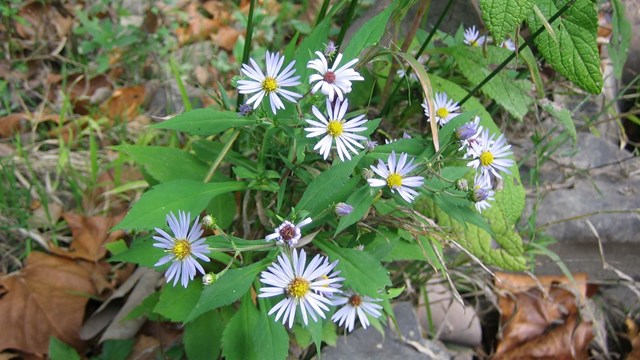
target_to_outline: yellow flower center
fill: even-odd
[[[292,297],[299,299],[305,296],[309,292],[310,286],[310,282],[302,278],[296,277],[290,283],[287,288],[287,294]]]
[[[478,40],[472,40],[471,42],[471,46],[476,47],[480,46],[479,45],[477,41]]]
[[[438,109],[437,108],[436,115],[439,117],[443,119],[446,118],[449,114],[448,108],[442,107]]]
[[[277,83],[275,79],[271,77],[266,77],[264,81],[262,83],[262,89],[267,93],[269,93],[275,91],[277,88]]]
[[[330,120],[328,126],[327,125],[327,130],[330,136],[335,137],[336,137],[340,136],[343,132],[343,125],[340,121],[332,120]]]
[[[494,157],[492,153],[488,151],[485,151],[481,153],[480,157],[480,161],[483,167],[484,166],[488,166],[492,164],[494,160]]]
[[[358,295],[354,295],[349,298],[349,302],[351,306],[355,307],[359,307],[361,305],[362,301],[361,297]]]
[[[402,177],[400,174],[396,173],[391,173],[387,178],[387,184],[389,188],[393,188],[402,186]]]
[[[174,246],[170,251],[175,255],[177,259],[181,261],[191,254],[191,245],[187,240],[183,239],[179,240],[176,240]]]

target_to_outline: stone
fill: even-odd
[[[482,342],[482,330],[479,318],[474,308],[470,306],[466,306],[458,302],[454,297],[452,292],[449,287],[443,284],[443,279],[439,278],[432,278],[427,282],[425,290],[428,296],[431,319],[433,325],[436,332],[435,337],[440,340],[459,344],[471,347],[480,346]],[[429,329],[429,323],[423,297],[421,297],[418,309],[418,319],[423,329]]]
[[[399,329],[395,329],[392,325],[386,326],[384,335],[380,334],[375,328],[371,327],[366,329],[358,328],[348,335],[339,338],[335,347],[325,347],[322,352],[322,359],[329,360],[374,359],[397,360],[429,359],[448,360],[452,358],[445,348],[437,343],[423,338],[416,314],[411,303],[407,302],[399,302],[394,305],[393,309]],[[398,336],[399,331],[402,337]]]

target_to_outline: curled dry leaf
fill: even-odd
[[[145,101],[145,88],[142,84],[136,86],[119,88],[114,91],[109,99],[100,106],[101,112],[107,116],[113,121],[126,120],[133,120],[139,112],[139,109]]]
[[[188,18],[188,23],[183,27],[178,28],[176,31],[179,43],[183,45],[202,40],[208,38],[211,34],[216,33],[219,29],[230,21],[231,17],[228,11],[228,7],[222,2],[210,0],[202,3],[196,2],[190,2],[184,10],[187,14]]]
[[[72,233],[72,241],[69,248],[64,249],[59,247],[51,246],[51,251],[56,254],[73,259],[83,259],[91,262],[95,262],[103,258],[106,254],[105,244],[116,240],[124,236],[124,231],[116,231],[109,233],[111,228],[121,221],[125,213],[115,216],[99,216],[91,217],[65,212],[63,216],[67,223]]]
[[[627,326],[627,336],[631,344],[631,352],[627,355],[626,360],[635,360],[640,359],[640,330],[636,322],[630,318],[626,318],[625,322]]]
[[[563,324],[553,328],[543,335],[536,337],[519,346],[501,354],[496,354],[493,360],[507,359],[511,360],[524,359],[548,359],[563,360],[588,359],[588,350],[589,344],[593,338],[592,324],[588,322],[580,321],[578,314],[573,314],[566,319]]]
[[[16,31],[20,37],[31,40],[38,39],[56,40],[64,38],[70,31],[73,25],[74,20],[70,11],[59,2],[54,5],[39,1],[28,1],[20,10],[19,15],[24,21],[15,23]],[[50,30],[55,29],[55,31]]]
[[[16,132],[20,132],[23,127],[23,125],[29,115],[22,113],[14,113],[6,116],[0,117],[0,138],[7,138],[13,136]]]
[[[47,353],[49,338],[53,336],[70,345],[80,349],[84,343],[79,339],[78,334],[84,315],[85,307],[90,295],[95,295],[95,290],[90,280],[90,272],[72,260],[39,252],[32,252],[27,259],[25,267],[20,271],[0,278],[0,317],[4,329],[11,329],[7,331],[0,331],[0,350],[13,349],[33,353]]]
[[[573,275],[574,282],[562,276],[544,276],[535,278],[525,275],[510,274],[497,272],[495,281],[499,294],[499,306],[501,314],[502,339],[496,350],[495,359],[529,358],[535,359],[545,352],[535,348],[542,345],[552,347],[549,351],[551,358],[564,358],[587,353],[589,343],[593,338],[591,322],[583,321],[576,325],[579,314],[579,308],[592,289],[587,285],[587,276],[583,273]]]

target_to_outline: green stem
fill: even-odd
[[[422,54],[435,35],[440,25],[449,11],[455,0],[449,0],[444,10],[434,25],[431,31],[425,40],[416,54],[415,57],[417,60]],[[402,83],[403,82],[399,81],[394,88],[391,93],[381,113],[383,114],[387,114],[393,101],[392,100],[395,96],[399,89]],[[409,67],[406,72],[405,77],[409,76],[413,68]]]
[[[231,147],[238,137],[240,133],[240,129],[235,129],[230,137],[225,144],[223,148],[214,161],[203,181],[205,183],[209,182],[213,176],[215,172],[230,149]]]
[[[255,6],[256,0],[250,0],[250,6],[248,16],[248,22],[247,27],[244,47],[243,52],[243,56],[241,64],[245,64],[248,61],[251,47],[252,34],[253,30],[253,17]],[[243,102],[243,95],[238,92],[236,108],[237,110]]]
[[[518,50],[512,53],[481,82],[466,95],[459,103],[460,107],[462,105],[487,83],[501,71],[508,64],[514,59],[516,55],[526,47],[530,46],[533,42],[535,38],[541,34],[546,30],[544,26],[542,26],[518,48]],[[551,24],[572,6],[577,0],[570,0],[549,19],[547,23]]]
[[[169,60],[170,69],[172,74],[176,80],[177,85],[183,102],[185,112],[192,110],[192,105],[183,82],[177,65],[173,57],[170,57]]]
[[[318,16],[316,20],[315,24],[316,28],[322,20],[323,20],[326,15],[328,7],[330,0],[324,0],[321,8],[318,14]]]
[[[352,20],[357,6],[358,0],[351,0],[347,15],[347,18],[345,22],[342,26],[339,34],[338,39],[336,44],[338,48],[338,52],[339,52],[341,47],[342,47],[342,43],[346,34],[346,32],[350,26]]]

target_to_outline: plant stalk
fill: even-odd
[[[235,129],[231,136],[227,141],[222,149],[214,161],[203,181],[204,183],[208,183],[211,179],[215,173],[215,172],[220,165],[222,161],[238,137],[240,133],[240,129]]]
[[[247,27],[244,47],[243,52],[243,56],[241,64],[245,64],[248,61],[251,47],[252,36],[253,28],[254,12],[256,0],[250,0],[250,6],[248,16],[248,22]],[[239,108],[243,101],[243,94],[238,93],[237,100],[236,109],[240,109]]]

